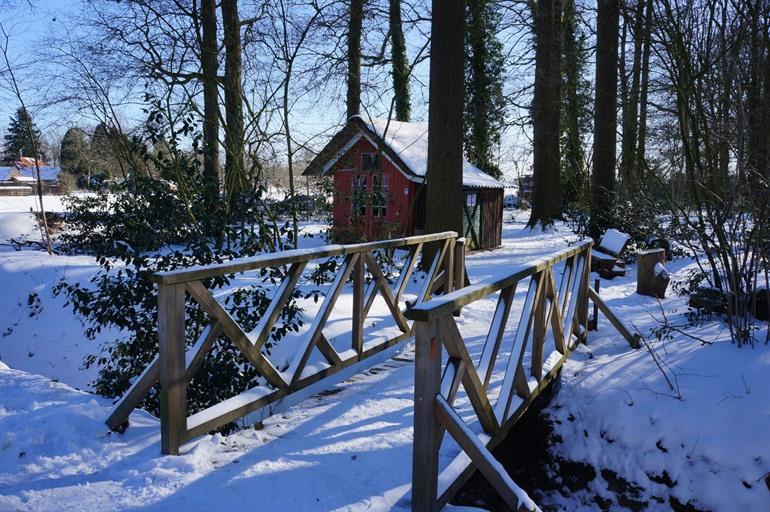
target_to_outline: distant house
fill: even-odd
[[[389,236],[418,234],[424,231],[426,219],[426,185],[428,133],[427,123],[411,123],[375,119],[368,121],[354,115],[310,163],[303,174],[307,176],[333,175],[334,193],[332,212],[335,233],[340,240],[361,238],[372,240]],[[464,234],[471,248],[489,249],[501,245],[503,198],[504,185],[465,160],[463,164]]]
[[[0,195],[10,196],[13,195],[29,195],[36,192],[38,184],[37,179],[37,167],[34,159],[26,157],[21,157],[19,161],[15,162],[12,166],[4,166],[0,167]],[[57,166],[49,166],[42,162],[38,162],[40,173],[40,179],[43,193],[59,193],[63,192],[62,185],[60,179],[61,169]]]
[[[518,196],[519,198],[531,203],[534,182],[534,178],[532,174],[528,175],[520,175],[518,179],[519,188],[518,189]]]

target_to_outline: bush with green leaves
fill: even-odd
[[[237,257],[250,256],[275,247],[275,239],[291,235],[287,225],[277,234],[263,222],[257,203],[260,191],[245,195],[229,214],[212,202],[220,199],[208,193],[199,168],[196,152],[185,152],[170,146],[169,152],[143,155],[157,172],[156,176],[132,175],[130,180],[94,194],[70,198],[60,249],[69,253],[94,254],[101,269],[85,283],[61,281],[55,290],[67,296],[69,305],[86,320],[86,334],[91,340],[104,330],[117,333],[115,339],[102,344],[99,353],[86,357],[85,366],[100,368],[94,386],[101,395],[118,396],[124,393],[158,353],[157,289],[150,279],[154,273],[196,265],[220,263]],[[229,340],[222,336],[215,343],[210,353],[190,383],[188,390],[188,409],[193,413],[256,385],[263,384],[257,373]],[[222,304],[247,332],[253,329],[270,302],[269,291],[283,277],[285,269],[262,269],[256,284],[239,285],[231,274],[205,280],[203,284],[213,292],[227,292]],[[302,323],[302,310],[296,303],[296,294],[285,307],[264,348],[267,352],[290,330],[298,330]],[[192,345],[208,323],[206,315],[194,301],[186,300],[186,345]],[[143,407],[157,414],[159,410],[158,391],[156,387],[143,403]]]

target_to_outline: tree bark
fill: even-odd
[[[533,120],[533,180],[532,210],[528,225],[549,224],[561,215],[560,147],[561,41],[561,28],[562,0],[540,0],[535,8],[536,68],[532,110]]]
[[[395,108],[396,120],[406,122],[410,120],[411,111],[410,100],[409,75],[409,65],[407,59],[406,46],[401,15],[401,11],[400,0],[389,0],[389,19],[391,39],[393,84],[394,88]]]
[[[617,115],[618,32],[619,28],[619,0],[598,0],[596,56],[595,103],[593,168],[591,183],[591,216],[589,228],[592,236],[597,236],[607,227],[615,192],[616,141]]]
[[[653,0],[647,0],[647,4],[645,8],[645,20],[643,37],[639,109],[639,128],[636,152],[636,157],[637,173],[642,175],[647,171],[646,158],[646,140],[649,78],[649,74],[651,47],[651,36],[653,17]]]
[[[631,72],[631,86],[626,88],[624,102],[624,112],[622,138],[622,150],[621,173],[626,189],[636,177],[637,171],[636,151],[637,141],[639,92],[641,75],[642,46],[644,26],[644,5],[647,0],[637,0],[634,18],[633,41],[633,56]]]
[[[564,149],[564,178],[562,182],[565,186],[562,191],[564,203],[583,204],[586,199],[588,184],[580,125],[581,107],[578,95],[578,91],[580,80],[580,65],[579,61],[581,48],[577,36],[575,4],[574,0],[565,0],[564,5],[563,53],[564,65],[564,89],[563,93],[565,142]]]
[[[429,116],[426,221],[427,233],[454,230],[461,234],[463,225],[462,214],[463,194],[462,189],[463,141],[464,59],[464,1],[434,0],[432,6],[429,96]],[[430,258],[431,251],[427,251],[424,256]]]
[[[224,91],[226,121],[225,134],[225,150],[226,156],[225,177],[228,213],[247,189],[247,180],[244,164],[244,138],[242,80],[241,39],[237,0],[223,0],[221,4],[223,24],[225,54],[225,68]]]
[[[201,8],[200,12],[202,33],[201,48],[201,64],[203,88],[204,113],[203,128],[203,171],[205,183],[213,207],[217,208],[219,189],[219,106],[217,74],[218,70],[218,48],[216,0],[201,0]]]
[[[360,113],[361,81],[361,39],[363,16],[363,8],[365,0],[350,0],[350,9],[347,41],[348,45],[347,60],[348,58],[347,81],[347,119],[355,115]]]

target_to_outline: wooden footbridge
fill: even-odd
[[[538,510],[490,453],[553,378],[577,344],[586,341],[590,299],[598,306],[633,347],[637,342],[589,286],[592,242],[586,241],[538,261],[512,268],[508,275],[490,282],[466,285],[464,240],[452,232],[350,245],[331,245],[308,250],[293,250],[156,274],[154,279],[159,289],[159,354],[116,405],[106,423],[115,431],[126,427],[129,415],[159,380],[161,412],[161,447],[164,454],[178,454],[181,444],[244,417],[247,423],[258,421],[381,361],[408,340],[415,340],[415,378],[412,509],[416,511],[438,510],[448,503],[476,468],[481,471],[512,510]],[[293,346],[296,352],[287,367],[278,367],[262,349],[309,264],[330,258],[342,258],[342,263],[308,328]],[[219,337],[227,337],[261,375],[261,384],[188,417],[186,387]],[[204,284],[213,277],[237,275],[270,268],[284,276],[255,330],[245,331]],[[464,307],[498,293],[497,304],[479,361],[472,359],[455,320]],[[345,287],[352,288],[349,338],[328,339],[324,331]],[[185,300],[196,300],[210,320],[209,325],[189,347],[185,335]],[[391,333],[368,339],[364,325],[378,296],[392,320]],[[528,290],[514,336],[504,336],[517,284],[528,279]],[[376,256],[383,251],[406,251],[398,277],[391,284]],[[405,292],[427,243],[436,248],[418,289],[407,298]],[[461,452],[443,471],[439,467],[439,454],[446,432],[459,445]],[[461,385],[472,407],[476,420],[467,424],[454,407]],[[503,380],[491,378],[498,362],[505,368]],[[562,263],[564,269],[558,276],[553,268]]]

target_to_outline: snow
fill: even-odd
[[[624,247],[630,236],[613,228],[607,230],[601,239],[599,246],[613,254],[620,254]]]
[[[412,122],[401,122],[384,118],[369,118],[364,120],[371,130],[383,138],[388,145],[404,162],[417,177],[422,178],[426,176],[427,172],[428,140],[428,123]],[[504,188],[504,184],[493,178],[479,169],[463,158],[463,185],[480,188]]]
[[[654,267],[653,271],[655,276],[661,276],[664,278],[668,278],[669,274],[667,270],[662,263],[658,262],[657,262]]]
[[[159,421],[141,409],[133,412],[125,434],[110,433],[104,423],[112,408],[112,401],[87,392],[95,371],[81,369],[83,357],[120,333],[103,332],[95,342],[84,339],[82,323],[50,289],[62,278],[84,281],[98,269],[92,257],[49,256],[41,251],[0,249],[0,488],[0,511],[89,510],[215,510],[259,508],[285,510],[409,510],[410,504],[414,366],[408,361],[411,347],[397,360],[379,361],[373,370],[346,376],[348,380],[264,420],[261,429],[247,428],[229,435],[205,435],[183,446],[179,457],[161,457]],[[642,331],[676,388],[672,391],[646,347],[633,351],[600,314],[598,331],[590,333],[588,346],[579,346],[563,368],[561,390],[548,409],[561,442],[552,446],[554,455],[608,469],[639,485],[646,510],[670,510],[669,496],[708,510],[770,510],[770,492],[764,482],[770,467],[770,347],[760,343],[739,349],[730,343],[728,329],[716,319],[686,331],[708,343],[675,333],[673,339],[657,341],[650,333],[664,313],[671,322],[680,322],[686,310],[683,298],[671,293],[662,301],[635,294],[636,265],[629,265],[626,276],[603,282],[599,293],[622,320]],[[528,212],[517,212],[505,222],[501,249],[467,256],[468,273],[473,283],[501,278],[520,265],[553,253],[576,241],[566,228],[536,233],[524,227]],[[472,357],[478,360],[496,307],[497,294],[466,307],[456,320]],[[598,475],[585,489],[572,493],[548,492],[532,497],[542,509],[597,510],[593,496],[612,498],[611,484]],[[0,198],[0,223],[5,237],[15,229],[35,235],[34,217],[28,213],[33,197]],[[490,395],[498,394],[527,289],[526,281],[518,286],[490,386]],[[386,306],[377,299],[367,331],[367,343],[387,333]],[[335,309],[330,318],[328,337],[343,357],[349,338]],[[464,463],[456,445],[446,440],[440,458],[445,477]],[[294,352],[290,349],[306,330],[276,347],[271,361],[288,363]],[[686,259],[667,264],[673,281],[683,280],[695,263]],[[455,400],[459,415],[467,421],[474,414],[462,389]],[[664,471],[677,484],[671,487],[656,482]],[[347,291],[338,299],[341,309],[349,308],[352,299]],[[546,367],[555,362],[546,352]],[[478,435],[478,423],[467,425]],[[44,199],[55,209],[57,199]],[[623,510],[614,500],[610,510]],[[322,244],[316,237],[303,243]],[[466,507],[452,507],[447,510],[473,510]]]

